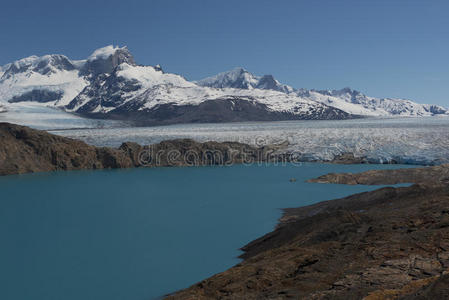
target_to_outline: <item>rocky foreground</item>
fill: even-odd
[[[277,229],[243,247],[243,262],[226,271],[170,296],[165,299],[398,299],[449,299],[449,165],[414,169],[373,171],[357,174],[331,174],[317,178],[313,182],[356,184],[389,184],[409,182],[416,184],[408,187],[394,188],[382,188],[378,190],[354,195],[342,199],[323,202],[310,206],[286,210]]]

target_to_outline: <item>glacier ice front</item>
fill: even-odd
[[[79,139],[98,146],[109,146],[118,147],[122,142],[129,141],[145,144],[153,144],[163,140],[179,138],[191,138],[198,141],[237,141],[252,144],[279,143],[289,141],[289,150],[300,152],[304,160],[321,160],[328,161],[339,155],[346,153],[352,153],[357,157],[366,157],[370,162],[377,163],[393,162],[411,164],[434,164],[449,163],[449,118],[427,118],[376,118],[340,121],[307,121],[235,123],[221,124],[196,124],[133,128],[117,128],[53,131],[53,133]]]

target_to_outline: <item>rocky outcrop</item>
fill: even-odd
[[[8,101],[9,103],[24,102],[38,102],[43,103],[55,101],[62,99],[63,93],[59,91],[54,92],[54,91],[47,90],[41,89],[37,89],[30,91],[23,94],[19,96],[15,96]]]
[[[349,173],[335,174],[333,173],[324,175],[314,179],[309,180],[309,182],[322,183],[349,184],[354,185],[354,184],[375,185],[393,184],[418,182],[423,183],[423,182],[432,183],[449,183],[449,164],[444,165],[422,168],[403,169],[391,170],[373,170],[356,174]]]
[[[19,174],[33,172],[40,172],[60,170],[94,169],[111,168],[127,168],[133,166],[132,161],[121,151],[116,149],[100,148],[96,148],[88,145],[83,142],[49,134],[45,132],[31,129],[26,127],[4,123],[0,123],[0,175]]]
[[[171,166],[227,165],[237,163],[251,163],[273,159],[270,154],[287,145],[269,145],[258,148],[241,143],[229,142],[211,142],[199,143],[189,139],[171,140],[148,146],[143,146],[133,143],[124,143],[117,149],[103,147],[99,148],[92,146],[80,141],[53,135],[46,132],[7,123],[0,123],[0,175],[4,175],[63,170],[146,167]]]
[[[86,63],[80,71],[80,75],[91,75],[96,76],[102,74],[109,74],[113,72],[116,67],[123,63],[126,63],[130,65],[136,65],[134,58],[127,48],[127,47],[120,48],[106,47],[106,48],[100,49],[95,52],[89,58]],[[105,49],[108,49],[107,54],[103,53]]]
[[[365,183],[417,182],[410,187],[386,188],[299,208],[286,209],[278,227],[272,232],[244,246],[243,262],[228,270],[205,280],[187,289],[166,297],[169,299],[444,299],[448,298],[449,242],[449,188],[444,179],[448,166],[390,171],[374,171],[350,176]]]

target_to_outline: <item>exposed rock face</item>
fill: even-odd
[[[43,103],[55,101],[62,99],[63,93],[59,91],[52,91],[40,89],[36,89],[29,92],[27,92],[19,96],[15,96],[7,102],[10,102],[8,103],[25,102],[38,102]]]
[[[412,294],[400,299],[404,300],[416,300],[439,299],[449,299],[449,274],[444,274],[446,275],[441,276],[435,281],[416,292]]]
[[[133,57],[126,47],[122,47],[124,48],[119,48],[109,55],[99,55],[95,56],[95,52],[92,57],[87,60],[87,62],[81,71],[81,74],[83,75],[92,74],[90,75],[108,74],[112,73],[116,67],[123,63],[126,63],[130,65],[136,65]]]
[[[99,105],[106,109],[113,109],[117,106],[125,101],[126,93],[136,91],[142,87],[137,82],[130,80],[126,80],[122,77],[118,77],[116,73],[114,73],[108,76],[99,75],[92,79],[92,83],[83,89],[84,90],[72,100],[67,107],[69,109],[73,109],[82,103],[85,98],[92,98],[93,100],[79,107],[77,111],[79,114],[88,113],[95,110]]]
[[[310,206],[285,210],[285,214],[276,230],[244,246],[243,262],[228,270],[203,281],[187,289],[167,297],[167,299],[447,299],[449,290],[448,286],[449,254],[449,186],[440,180],[449,166],[404,170],[371,172],[372,182],[366,172],[363,176],[363,182],[384,183],[409,181],[414,182],[426,182],[403,188],[384,188],[371,192],[363,193],[337,200],[323,202]],[[393,179],[397,174],[400,179]]]
[[[113,168],[125,168],[133,166],[131,160],[121,151],[115,149],[101,148],[97,148],[88,145],[82,142],[49,134],[45,132],[6,123],[0,123],[0,175],[19,174],[23,173],[62,170],[90,169]]]

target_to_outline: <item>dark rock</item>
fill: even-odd
[[[233,122],[258,121],[301,120],[331,120],[350,119],[355,118],[355,116],[334,108],[326,106],[321,106],[317,107],[316,111],[304,112],[300,114],[296,114],[285,112],[272,111],[264,104],[258,102],[248,97],[228,97],[220,99],[204,101],[198,105],[186,105],[164,104],[158,105],[150,109],[139,109],[145,104],[145,97],[140,101],[133,101],[125,104],[107,113],[88,113],[101,102],[102,106],[108,106],[112,98],[106,97],[104,101],[102,97],[97,97],[97,102],[88,107],[83,107],[78,110],[82,115],[92,118],[108,118],[131,121],[138,126],[145,126],[162,125],[182,123],[210,123]],[[76,106],[77,97],[67,108],[72,109]],[[301,112],[301,106],[296,109]],[[112,108],[116,103],[111,103]],[[115,93],[116,97],[121,93]],[[123,100],[116,98],[119,99],[117,103]]]
[[[347,173],[337,174],[329,174],[318,177],[318,178],[309,180],[309,182],[322,183],[354,184],[378,185],[421,182],[436,183],[449,183],[449,164],[444,165],[421,168],[386,170],[373,170],[356,174]]]
[[[12,103],[21,102],[37,102],[44,103],[49,102],[56,101],[61,99],[63,95],[63,92],[59,91],[52,91],[41,89],[43,90],[36,89],[31,91],[30,91],[23,94],[19,96],[15,96],[8,101],[8,102]]]

